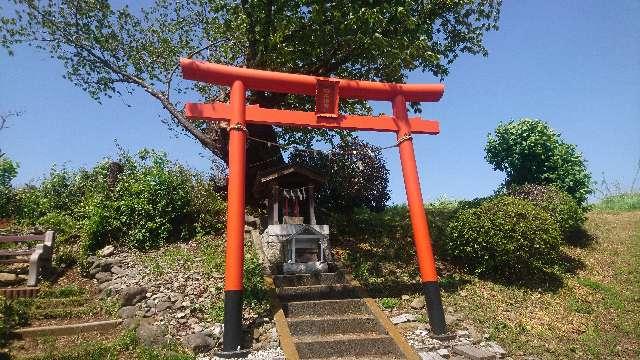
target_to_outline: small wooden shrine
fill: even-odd
[[[268,204],[268,215],[267,224],[316,224],[315,209],[315,190],[326,181],[324,177],[311,169],[296,165],[287,165],[261,172],[258,175],[254,191],[258,197],[266,197]]]
[[[264,252],[274,273],[292,274],[297,273],[323,272],[328,268],[327,263],[331,258],[328,242],[329,226],[316,224],[315,207],[315,192],[325,181],[324,177],[311,169],[296,165],[286,165],[259,173],[254,189],[256,195],[266,198],[268,210],[267,221],[268,226],[262,236],[262,243]]]

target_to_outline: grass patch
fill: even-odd
[[[214,302],[207,307],[206,311],[206,315],[208,319],[214,322],[218,323],[222,323],[224,318],[224,303],[222,299],[218,299],[220,300]]]
[[[121,359],[144,360],[195,360],[194,356],[187,353],[185,350],[175,343],[171,343],[160,349],[153,349],[147,348],[139,344],[134,330],[128,330],[112,341],[88,341],[65,349],[57,348],[53,340],[45,352],[41,354],[19,357],[15,360],[114,360]]]
[[[87,290],[74,284],[56,288],[41,286],[41,289],[39,293],[38,298],[43,298],[47,299],[56,298],[68,298],[79,297],[87,294]]]
[[[565,247],[565,251],[583,262],[584,266],[575,273],[563,275],[563,286],[553,291],[544,291],[500,284],[482,279],[472,278],[462,287],[453,287],[443,293],[443,301],[445,305],[472,323],[477,330],[487,333],[507,349],[511,355],[521,353],[543,359],[640,359],[640,212],[613,213],[596,211],[588,214],[587,229],[598,240],[587,247]]]
[[[588,302],[575,297],[571,297],[567,299],[567,304],[571,310],[572,311],[578,314],[584,314],[586,315],[593,314],[594,310],[593,306]]]
[[[143,255],[143,261],[150,270],[153,273],[160,276],[179,268],[183,269],[183,271],[190,271],[193,265],[195,257],[191,251],[181,244],[167,246],[157,251],[152,253],[152,257],[147,254]]]
[[[605,211],[623,212],[626,211],[635,211],[640,210],[640,192],[629,192],[608,196],[604,198],[594,205],[594,208],[598,210]]]
[[[206,236],[208,237],[202,237],[197,239],[198,247],[198,254],[202,263],[205,273],[210,276],[222,274],[224,273],[225,256],[225,243],[223,237]]]

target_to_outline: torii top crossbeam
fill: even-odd
[[[444,84],[399,84],[327,78],[234,67],[185,59],[180,59],[184,79],[194,80],[231,87],[230,103],[186,104],[185,115],[191,119],[229,122],[229,165],[228,188],[227,243],[225,270],[225,302],[223,351],[233,352],[238,350],[241,342],[242,308],[242,292],[244,237],[246,145],[247,135],[246,123],[258,123],[275,125],[392,132],[396,133],[416,252],[431,328],[436,334],[443,334],[446,329],[430,235],[422,197],[412,141],[411,133],[439,134],[439,125],[437,121],[414,118],[408,119],[406,101],[431,102],[437,101],[443,96]],[[314,96],[316,100],[315,112],[268,109],[246,104],[246,90],[288,93]],[[353,99],[391,101],[393,108],[393,116],[358,116],[339,113],[339,97]]]
[[[338,86],[340,97],[350,99],[390,101],[397,95],[402,95],[406,101],[427,102],[436,102],[440,100],[444,92],[444,84],[401,84],[317,77],[312,76],[234,67],[185,59],[180,59],[183,76],[185,79],[230,86],[237,80],[242,81],[246,88],[254,90],[315,96],[317,88],[318,79],[339,82]]]

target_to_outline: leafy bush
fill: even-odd
[[[546,186],[530,184],[515,186],[508,189],[506,194],[529,201],[535,205],[548,213],[558,226],[561,233],[565,238],[582,227],[586,219],[582,208],[580,208],[573,198],[563,191],[559,190],[553,186]]]
[[[267,292],[264,283],[264,277],[262,268],[262,264],[252,247],[248,247],[247,250],[244,261],[243,292],[243,301],[256,312],[263,312],[267,310],[269,305]]]
[[[189,239],[196,234],[204,235],[221,232],[224,226],[226,205],[203,176],[167,159],[166,154],[144,149],[135,155],[121,152],[117,161],[106,160],[89,169],[72,170],[54,167],[40,184],[27,186],[17,191],[17,220],[24,226],[56,230],[60,244],[67,246],[64,250],[67,254],[80,250],[87,254],[109,244],[118,244],[140,249],[149,249],[169,242]],[[65,256],[64,262],[68,264],[72,260]],[[78,239],[82,240],[82,250],[78,246]]]
[[[217,185],[213,181],[204,179],[200,174],[194,174],[191,192],[190,206],[189,210],[194,219],[196,229],[195,230],[199,235],[216,234],[220,233],[225,230],[226,220],[226,199],[223,199],[215,190]]]
[[[525,279],[530,275],[534,275],[555,270],[560,254],[561,235],[558,226],[546,212],[527,201],[509,196],[501,196],[482,203],[479,207],[460,210],[450,223],[448,229],[448,240],[446,244],[449,255],[467,269],[478,275],[483,275],[506,279]]]
[[[588,195],[592,193],[591,184],[591,175],[587,170],[582,154],[577,151],[576,146],[563,141],[558,133],[541,120],[524,118],[517,121],[511,121],[499,124],[494,134],[489,134],[485,148],[485,158],[493,166],[494,170],[504,171],[506,175],[505,186],[530,184],[553,185],[571,195],[580,206],[584,205]]]
[[[425,206],[428,218],[430,231],[433,244],[435,250],[441,252],[444,248],[444,244],[447,238],[447,227],[452,218],[457,212],[461,206],[461,202],[443,198],[430,203]]]
[[[298,150],[293,150],[289,156],[289,163],[298,164],[315,170],[326,176],[328,182],[316,193],[318,208],[323,212],[319,214],[338,213],[350,212],[359,207],[364,207],[372,211],[378,212],[384,210],[387,202],[390,198],[388,186],[389,182],[389,171],[380,150],[357,138],[351,138],[343,140],[331,153],[313,152]]]
[[[13,216],[15,211],[15,195],[14,190],[10,182],[17,176],[18,164],[5,157],[0,154],[0,218],[8,218]]]
[[[329,222],[332,233],[332,244],[337,257],[351,267],[354,275],[358,280],[366,284],[380,284],[392,280],[400,282],[412,282],[418,273],[412,228],[407,205],[395,205],[388,207],[382,212],[377,213],[365,208],[356,208],[350,216],[346,217],[340,214],[335,214],[331,217]],[[446,229],[451,218],[457,212],[458,202],[450,200],[442,199],[426,205],[434,251],[440,252],[446,240]]]
[[[160,246],[168,242],[185,240],[194,236],[196,232],[206,233],[221,230],[224,223],[225,204],[217,194],[206,188],[207,184],[200,176],[195,175],[179,164],[170,162],[166,155],[143,149],[136,158],[122,153],[118,162],[122,168],[116,183],[106,186],[106,191],[89,196],[84,203],[84,213],[85,245],[88,251],[96,250],[108,243],[117,243],[139,249],[148,249]],[[106,184],[109,166],[103,164],[97,169],[103,173],[102,180]]]
[[[63,167],[59,169],[54,166],[50,171],[49,175],[43,179],[39,186],[28,186],[18,190],[17,194],[19,206],[17,217],[24,225],[37,225],[38,221],[49,214],[56,213],[61,215],[74,213],[78,208],[83,200],[84,194],[83,189],[78,185],[82,184],[78,181],[78,173]]]
[[[382,212],[377,213],[365,208],[357,208],[348,217],[338,213],[332,215],[329,222],[331,231],[332,244],[337,259],[344,262],[350,266],[354,276],[360,281],[367,285],[385,282],[389,279],[395,279],[399,281],[411,281],[418,274],[415,259],[415,250],[413,246],[411,224],[409,219],[407,206],[395,205],[389,207]]]

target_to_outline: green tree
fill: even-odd
[[[212,62],[313,75],[384,81],[402,82],[411,70],[427,71],[442,78],[448,74],[451,65],[461,53],[488,55],[482,40],[485,32],[496,29],[502,0],[354,1],[195,0],[191,1],[156,0],[146,8],[113,7],[108,0],[13,0],[13,5],[0,16],[0,44],[11,54],[22,44],[31,45],[48,53],[65,65],[65,77],[97,100],[141,90],[158,100],[171,117],[168,121],[192,136],[221,160],[227,160],[227,133],[216,124],[190,122],[182,114],[180,95],[196,101],[195,90],[203,101],[226,100],[229,89],[177,80],[177,58],[195,55]],[[291,130],[256,125],[249,127],[251,136],[265,140],[309,145],[316,141],[332,142],[349,137],[348,133],[323,130]],[[250,101],[266,107],[285,108],[289,107],[310,108],[312,103],[309,98],[253,91],[249,96]],[[249,142],[248,163],[261,163],[273,166],[267,160],[283,161],[281,152],[260,142]],[[368,113],[371,109],[364,102],[342,102],[343,111]],[[261,167],[248,167],[247,175],[250,179]]]
[[[592,182],[591,177],[585,165],[586,161],[575,145],[566,143],[557,132],[542,120],[524,118],[519,120],[500,123],[493,134],[489,134],[485,148],[485,158],[495,169],[506,173],[505,186],[530,184],[553,185],[566,192],[574,198],[578,204],[584,205],[588,196],[592,191],[591,186]]]
[[[0,148],[0,218],[11,217],[15,210],[15,192],[10,182],[17,176],[19,165],[7,157]],[[19,114],[21,113],[11,112],[0,114],[0,130],[6,129],[8,120],[12,117],[21,115]]]
[[[15,194],[11,182],[17,176],[18,164],[4,156],[0,156],[0,218],[10,217],[13,215],[15,202]]]

